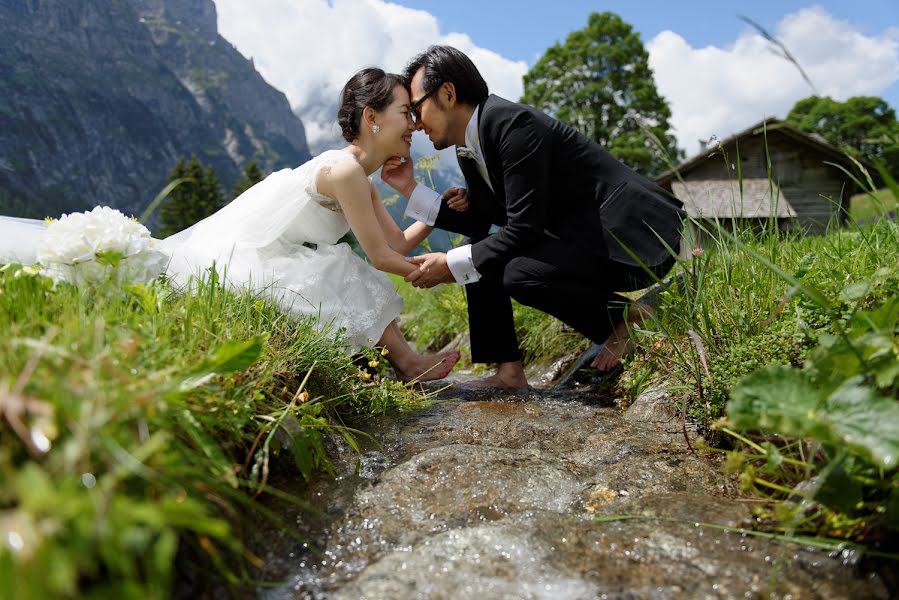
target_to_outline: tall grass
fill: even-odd
[[[356,433],[346,419],[415,404],[422,397],[397,383],[361,372],[347,355],[337,332],[317,332],[312,320],[292,320],[258,297],[233,295],[215,280],[198,282],[194,294],[179,294],[162,281],[130,287],[53,285],[30,269],[8,264],[0,273],[0,554],[0,598],[71,597],[162,598],[171,594],[175,562],[193,565],[198,573],[211,566],[217,577],[233,584],[248,580],[256,559],[242,541],[256,518],[279,520],[254,499],[265,493],[281,494],[269,484],[276,475],[307,478],[330,466],[325,450],[325,438],[337,436],[354,445]]]
[[[857,194],[852,196],[850,204],[850,215],[853,220],[874,220],[875,218],[895,210],[899,207],[899,202],[890,189],[883,189],[875,191]]]
[[[457,285],[444,285],[431,289],[416,289],[399,277],[393,276],[393,281],[404,301],[404,313],[400,324],[408,338],[415,341],[421,351],[435,351],[454,341],[461,339],[463,334],[468,333],[468,315],[464,289]],[[556,319],[540,311],[513,301],[513,317],[525,365],[548,363],[586,348],[588,340]]]
[[[719,446],[735,445],[727,465],[739,474],[744,489],[769,500],[758,509],[759,524],[786,532],[824,535],[893,548],[899,528],[899,318],[899,225],[884,219],[869,226],[832,227],[826,235],[815,237],[779,231],[773,222],[760,227],[726,230],[715,223],[705,224],[709,245],[677,263],[678,278],[661,293],[661,305],[653,321],[636,330],[639,352],[630,360],[626,378],[644,379],[647,372],[661,373],[677,395],[678,408]]]

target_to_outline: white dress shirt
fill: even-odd
[[[404,215],[433,227],[440,207],[443,194],[434,191],[418,183],[410,196]],[[457,283],[463,285],[477,281],[482,277],[474,267],[471,255],[471,245],[465,245],[447,251],[447,261],[448,267]],[[479,172],[490,189],[493,190],[480,144],[477,126],[478,121],[479,107],[476,107],[466,127],[465,134],[465,146],[472,151]]]

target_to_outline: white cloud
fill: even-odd
[[[748,29],[728,48],[709,47],[693,48],[678,34],[667,30],[658,34],[647,46],[658,89],[671,105],[672,121],[679,144],[691,155],[698,151],[698,140],[716,135],[722,139],[768,116],[785,117],[795,102],[814,93],[794,65],[771,51],[772,45],[752,29]],[[891,28],[878,35],[865,35],[850,24],[836,19],[821,7],[811,7],[784,16],[772,33],[783,43],[802,66],[820,93],[840,100],[859,95],[879,95],[899,78],[899,30]]]
[[[394,72],[400,71],[408,60],[431,44],[449,44],[468,54],[479,68],[493,92],[511,99],[519,99],[523,90],[522,78],[528,67],[524,61],[511,61],[489,50],[479,47],[464,33],[441,33],[436,18],[429,13],[378,0],[263,0],[256,2],[241,0],[215,0],[220,34],[227,39],[244,55],[253,58],[257,69],[268,82],[284,92],[306,126],[307,137],[314,152],[340,139],[335,119],[339,90],[352,74],[363,67],[375,65]],[[433,154],[434,150],[424,134],[415,135],[414,150],[424,154]]]

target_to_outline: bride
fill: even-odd
[[[246,289],[274,300],[282,311],[295,316],[316,316],[320,327],[341,327],[351,347],[382,345],[398,379],[424,381],[445,378],[460,357],[458,350],[423,356],[410,347],[396,323],[403,303],[385,272],[405,276],[418,268],[404,257],[430,233],[431,227],[419,222],[401,231],[386,209],[369,177],[385,163],[397,163],[409,155],[413,127],[409,94],[400,77],[372,67],[356,72],[342,89],[337,119],[348,147],[325,152],[298,167],[275,172],[211,216],[160,242],[158,247],[171,258],[165,273],[178,285],[189,285],[192,278],[214,266],[222,279],[238,289]],[[0,248],[0,261],[33,262],[33,250],[42,222],[2,219],[6,251]],[[468,209],[467,192],[453,187],[444,194],[448,204],[456,210]],[[336,242],[351,229],[374,268],[353,253],[348,244]]]

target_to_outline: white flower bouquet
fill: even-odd
[[[76,284],[92,281],[103,281],[112,280],[121,283],[136,283],[149,281],[159,276],[164,270],[168,259],[164,253],[156,249],[156,240],[151,238],[149,230],[135,219],[126,217],[118,210],[98,206],[89,212],[68,214],[50,222],[37,248],[36,257],[42,268],[41,273],[57,282],[63,281]]]

